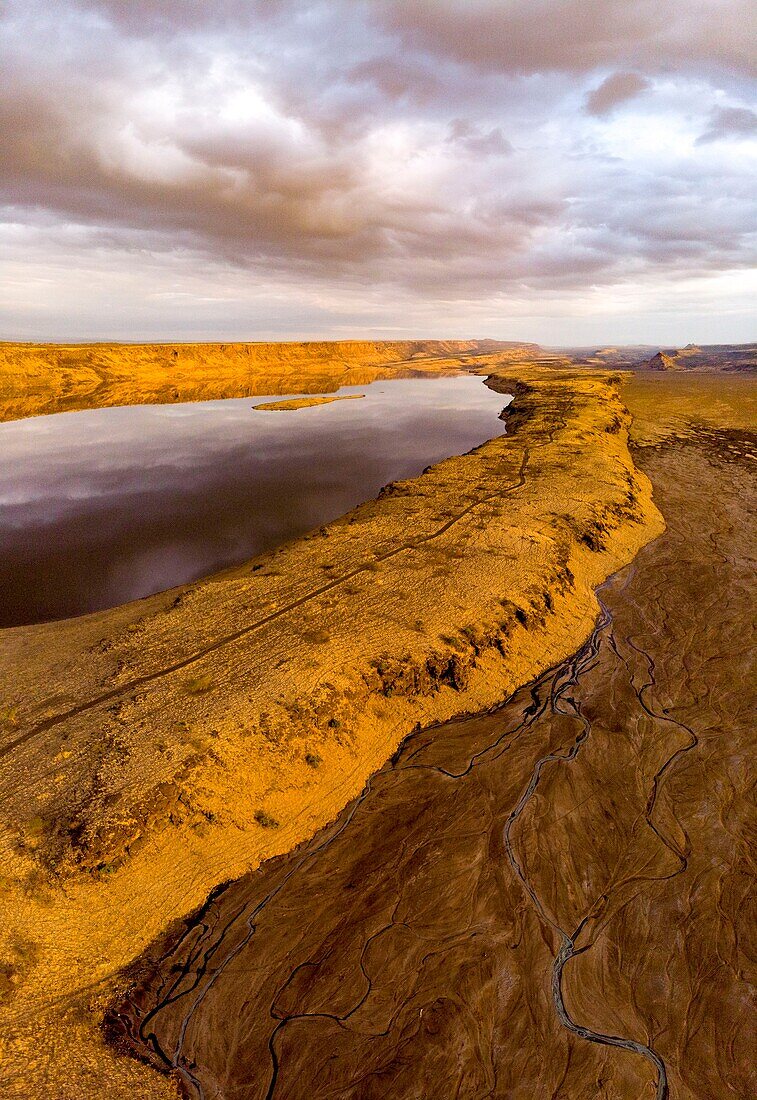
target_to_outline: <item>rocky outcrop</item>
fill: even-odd
[[[0,420],[103,406],[181,402],[269,394],[329,392],[343,385],[363,385],[380,378],[455,371],[475,360],[494,356],[512,362],[530,361],[542,352],[538,345],[488,340],[421,340],[413,341],[329,341],[302,343],[134,344],[53,345],[0,343]]]
[[[629,421],[615,374],[516,368],[505,360],[491,387],[517,395],[506,433],[463,456],[450,458],[305,537],[235,569],[138,603],[73,620],[0,632],[0,681],[7,685],[0,715],[0,851],[4,888],[0,900],[0,960],[10,959],[13,996],[0,1011],[0,1032],[13,1037],[1,1064],[23,1068],[24,1099],[49,1094],[50,1066],[77,1097],[153,1097],[163,1090],[151,1075],[104,1052],[89,989],[109,994],[120,970],[176,918],[194,911],[217,885],[293,848],[338,814],[413,728],[488,709],[545,668],[565,658],[591,633],[597,614],[594,588],[663,528],[645,477],[636,471],[627,446]],[[14,943],[33,943],[35,966],[25,969],[13,962]]]
[[[647,369],[657,371],[668,371],[680,369],[674,357],[661,351],[660,351],[647,362]]]

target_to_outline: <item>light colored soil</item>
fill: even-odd
[[[0,1075],[4,1095],[28,1098],[146,1097],[172,1094],[172,1084],[105,1047],[98,1026],[103,1007],[123,979],[118,974],[175,919],[196,910],[215,886],[289,850],[336,816],[411,729],[490,707],[539,672],[573,652],[592,630],[598,608],[593,589],[663,529],[646,477],[634,468],[627,446],[628,417],[611,373],[538,370],[488,353],[477,365],[495,377],[490,384],[517,397],[507,420],[508,435],[433,467],[420,478],[399,484],[327,527],[244,566],[136,604],[66,622],[13,629],[0,633],[0,676],[5,691],[0,752],[1,956],[6,990],[0,1026],[5,1039]]]
[[[268,402],[253,406],[255,411],[295,411],[300,409],[324,405],[339,401],[362,399],[362,394],[328,397],[314,397]]]
[[[450,1096],[622,1100],[692,1100],[757,1096],[750,1018],[757,937],[751,840],[755,704],[752,602],[755,525],[743,502],[754,500],[756,480],[746,431],[708,429],[707,438],[679,439],[636,452],[666,517],[667,529],[601,590],[604,612],[593,635],[579,651],[489,714],[412,734],[338,821],[303,847],[224,888],[193,922],[181,923],[134,968],[135,986],[111,1013],[112,1032],[159,1068],[174,1065],[188,1095],[245,1096],[246,1100],[303,1100],[331,1096],[368,1100]]]

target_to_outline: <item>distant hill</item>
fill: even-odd
[[[646,369],[655,370],[743,372],[757,369],[757,344],[731,345],[707,345],[699,346],[691,343],[680,349],[669,349],[661,350],[644,365]]]
[[[699,345],[690,343],[680,349],[646,345],[615,346],[553,349],[569,357],[574,365],[597,367],[615,367],[621,369],[665,371],[752,371],[757,369],[757,343],[726,345]]]
[[[660,351],[658,351],[656,355],[651,358],[646,365],[648,369],[656,371],[667,371],[681,369],[675,358]]]

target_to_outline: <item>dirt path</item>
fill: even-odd
[[[335,823],[302,847],[215,893],[195,919],[180,926],[135,968],[132,993],[109,1017],[110,1038],[179,1078],[190,1096],[244,1100],[316,1098],[520,1097],[699,1100],[705,1096],[745,1097],[757,1093],[749,1040],[743,1025],[755,924],[749,909],[748,798],[754,682],[748,609],[753,563],[754,438],[714,430],[700,441],[646,447],[637,458],[652,480],[669,529],[603,588],[603,613],[591,638],[575,656],[520,690],[494,713],[414,733]]]

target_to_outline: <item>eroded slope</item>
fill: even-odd
[[[388,487],[381,497],[309,537],[223,575],[121,609],[68,622],[7,631],[0,635],[0,668],[6,688],[0,780],[4,882],[2,909],[7,993],[3,1024],[9,1038],[0,1068],[9,1096],[134,1096],[162,1095],[170,1086],[146,1069],[104,1051],[97,1027],[99,1005],[111,992],[114,976],[174,919],[195,909],[216,885],[293,846],[335,816],[413,727],[490,706],[548,665],[565,657],[591,632],[597,607],[592,589],[662,529],[645,477],[635,470],[627,448],[627,415],[612,376],[522,370],[508,436],[432,468],[422,478]],[[512,380],[494,383],[511,393]]]
[[[631,397],[641,422],[654,417],[667,439],[638,453],[666,517],[668,529],[601,590],[603,612],[589,640],[570,658],[523,689],[492,714],[415,733],[334,824],[303,848],[228,886],[141,962],[128,998],[113,1006],[110,1035],[163,1071],[173,1069],[189,1095],[299,1100],[329,1096],[364,1100],[434,1096],[623,1100],[752,1097],[757,1091],[750,1031],[757,947],[750,837],[755,694],[752,604],[756,436],[745,427],[677,435],[655,403],[660,391],[650,381],[633,383]]]

